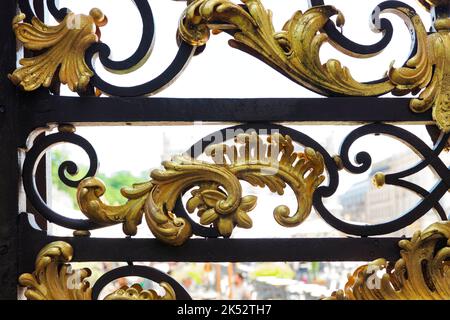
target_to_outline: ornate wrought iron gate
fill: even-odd
[[[384,1],[373,11],[373,27],[384,35],[377,44],[360,45],[344,37],[337,29],[346,21],[339,10],[320,1],[310,0],[310,10],[295,13],[280,32],[274,30],[269,11],[264,8],[261,0],[243,0],[239,3],[228,0],[189,0],[178,27],[179,51],[170,66],[158,77],[136,87],[118,87],[103,80],[92,63],[96,54],[104,67],[117,72],[130,71],[145,61],[153,43],[153,16],[148,0],[133,0],[142,17],[143,29],[142,38],[136,53],[122,61],[111,61],[109,46],[100,40],[100,31],[108,20],[98,8],[85,15],[58,8],[52,0],[45,1],[48,11],[60,24],[48,27],[42,20],[44,1],[0,0],[2,56],[0,62],[0,219],[0,298],[16,300],[18,283],[25,287],[28,299],[96,299],[104,285],[119,277],[137,275],[161,283],[167,292],[163,297],[137,287],[110,293],[109,299],[190,299],[189,293],[169,276],[157,270],[131,264],[136,261],[180,261],[209,262],[232,261],[376,261],[357,270],[344,289],[331,298],[344,299],[450,299],[449,249],[450,225],[439,201],[450,189],[449,169],[439,156],[448,148],[450,133],[450,2],[446,0],[419,0],[432,14],[433,29],[428,32],[412,7],[400,1]],[[212,144],[215,133],[187,149],[186,153],[162,164],[165,169],[152,171],[149,182],[128,187],[121,192],[128,201],[124,206],[109,206],[100,200],[107,186],[95,177],[98,161],[93,145],[75,132],[75,125],[161,121],[174,123],[199,121],[238,122],[234,145]],[[232,46],[259,59],[295,82],[329,98],[323,99],[183,99],[143,97],[161,91],[176,78],[194,55],[202,53],[212,31],[230,33]],[[371,156],[365,152],[359,152],[353,162],[349,155],[349,148],[360,138],[372,134],[387,135],[399,140],[419,155],[422,160],[407,170],[391,174],[376,173],[373,180],[379,187],[388,184],[416,192],[422,199],[414,208],[389,222],[373,225],[360,225],[343,221],[327,209],[322,200],[334,196],[339,184],[339,172],[344,169],[355,174],[367,172],[371,166]],[[297,197],[298,209],[292,214],[285,205],[274,209],[275,222],[286,227],[295,227],[307,219],[312,207],[330,226],[350,236],[345,238],[229,239],[235,227],[252,227],[251,210],[256,206],[256,197],[242,194],[241,180],[280,194],[288,185]],[[410,59],[400,68],[386,67],[386,77],[369,83],[358,83],[337,60],[320,61],[319,52],[323,43],[328,42],[341,51],[356,57],[375,56],[389,44],[394,31],[389,20],[379,17],[382,12],[392,12],[401,17],[410,29],[413,43]],[[76,182],[67,177],[76,173],[78,165],[69,161],[59,166],[59,177],[66,185],[77,189],[78,205],[88,219],[70,219],[50,208],[42,195],[46,177],[40,172],[45,151],[59,143],[76,144],[88,154],[91,164],[85,178]],[[339,155],[332,155],[312,137],[279,124],[289,122],[328,123],[362,123],[342,141]],[[70,261],[125,261],[131,265],[106,273],[90,288],[87,282],[76,288],[70,288]],[[382,236],[404,228],[430,211],[435,210],[444,222],[435,224],[407,239]],[[75,231],[74,237],[56,237],[30,225],[31,214]],[[432,168],[440,180],[430,191],[405,179],[427,167]],[[90,238],[87,231],[120,223],[127,238],[109,239]],[[434,144],[433,149],[412,133],[398,126],[403,123],[426,124]],[[371,265],[388,270],[380,288],[368,288],[366,283]],[[155,239],[135,239],[137,227],[144,218]],[[24,46],[26,58],[16,67],[16,39]],[[78,93],[79,97],[58,96],[60,83]],[[399,95],[414,94],[417,98],[377,98],[389,92]],[[41,134],[49,124],[58,124],[58,133]],[[179,197],[193,188],[192,196],[184,206]],[[293,142],[305,146],[304,152],[294,152]],[[208,162],[196,159],[204,152],[212,159]],[[259,135],[261,129],[277,130],[267,136]],[[201,219],[198,224],[189,214],[196,211]],[[79,270],[82,280],[89,276],[88,269]],[[98,97],[102,92],[110,97]]]

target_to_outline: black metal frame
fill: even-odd
[[[17,240],[19,236],[17,229],[18,195],[19,170],[17,148],[17,135],[11,133],[17,133],[18,111],[17,91],[5,76],[15,67],[16,61],[16,46],[14,35],[10,30],[11,20],[16,12],[16,5],[15,1],[2,1],[0,4],[0,29],[2,48],[2,57],[0,60],[0,84],[2,88],[0,91],[0,148],[1,152],[0,163],[0,174],[2,177],[0,183],[0,276],[1,282],[0,299],[16,299],[17,295],[17,272],[18,268],[17,253]]]
[[[82,97],[64,97],[53,95],[43,89],[30,93],[19,92],[4,76],[15,69],[15,40],[9,24],[16,12],[17,0],[2,0],[0,4],[0,37],[3,49],[0,64],[0,144],[2,152],[0,159],[0,254],[0,298],[16,299],[17,274],[33,271],[35,256],[44,245],[56,240],[64,240],[74,247],[73,261],[194,261],[198,262],[241,261],[351,261],[371,260],[380,257],[395,261],[399,257],[398,238],[387,237],[375,238],[370,236],[387,234],[411,224],[433,207],[444,221],[447,215],[437,202],[450,188],[450,171],[439,158],[450,136],[442,135],[436,140],[434,149],[430,149],[425,143],[404,129],[386,123],[410,123],[432,125],[431,111],[418,114],[409,110],[409,98],[352,98],[340,97],[321,99],[210,99],[126,98],[153,93],[170,83],[182,70],[193,53],[193,47],[182,43],[174,61],[162,75],[140,86],[128,89],[112,86],[95,75],[90,84],[107,93],[122,97],[94,98],[92,89]],[[320,187],[314,195],[314,206],[325,221],[338,230],[356,237],[309,239],[220,239],[214,229],[202,227],[194,223],[194,233],[208,239],[192,239],[181,247],[171,248],[153,239],[98,239],[86,237],[63,238],[48,236],[46,232],[31,227],[28,213],[19,213],[19,161],[17,149],[26,147],[30,133],[51,123],[92,124],[131,124],[135,122],[154,122],[159,121],[181,122],[192,121],[213,121],[241,123],[240,128],[276,128],[301,144],[315,148],[323,154],[330,179],[329,185]],[[340,153],[345,169],[355,174],[366,172],[371,166],[370,155],[364,152],[358,153],[355,165],[349,158],[349,147],[360,137],[370,134],[384,134],[401,140],[419,154],[423,160],[408,170],[386,176],[386,183],[409,189],[420,195],[423,199],[414,209],[395,220],[384,224],[369,226],[352,225],[336,218],[323,206],[322,199],[330,196],[336,191],[339,181],[338,169],[333,159],[322,146],[301,132],[274,124],[276,122],[301,122],[367,124],[351,132],[343,142]],[[94,229],[100,227],[91,221],[68,219],[51,210],[40,194],[35,181],[35,170],[45,150],[58,142],[76,143],[86,151],[91,161],[90,169],[86,176],[93,176],[97,168],[97,157],[90,143],[74,133],[55,133],[36,140],[32,148],[27,151],[22,170],[23,183],[27,198],[35,209],[47,219],[60,225],[78,230]],[[135,0],[146,27],[139,47],[131,57],[121,62],[109,61],[109,47],[102,43],[92,46],[86,54],[86,61],[90,67],[94,53],[99,53],[101,63],[111,69],[121,71],[131,68],[147,57],[153,40],[153,16],[147,0]],[[344,46],[362,54],[378,52],[387,46],[392,36],[392,26],[386,19],[382,19],[383,39],[371,46],[361,46],[343,37],[331,22],[326,26],[328,34]],[[402,179],[428,166],[432,167],[440,179],[435,188],[429,191]],[[64,175],[76,172],[76,163],[66,162],[60,165],[59,173],[63,183],[75,188],[80,181],[71,181]],[[155,272],[148,273],[130,265],[105,277],[110,280],[115,277],[141,271],[154,280]],[[57,9],[53,1],[48,0],[47,5],[51,14],[61,21],[67,9]],[[33,14],[28,0],[19,0],[20,7],[30,19]],[[188,217],[180,200],[175,213]],[[200,142],[202,151],[210,142],[207,137]],[[400,5],[399,1],[387,1],[385,7]],[[323,1],[311,1],[311,5],[321,5]],[[97,285],[93,288],[97,295],[100,290]]]

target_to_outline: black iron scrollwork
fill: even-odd
[[[423,159],[419,163],[408,169],[398,173],[388,174],[385,177],[385,184],[394,185],[408,189],[418,194],[422,199],[415,207],[394,220],[374,225],[361,225],[349,223],[342,220],[330,213],[323,203],[323,198],[334,194],[337,189],[338,185],[331,182],[329,186],[322,186],[317,189],[314,195],[314,207],[322,218],[330,225],[336,229],[347,234],[362,236],[369,236],[386,234],[397,231],[409,225],[420,218],[430,210],[434,208],[442,220],[447,220],[446,214],[438,202],[445,194],[450,186],[450,180],[449,170],[439,157],[446,144],[449,134],[442,134],[440,139],[432,150],[420,139],[409,131],[395,126],[384,124],[370,124],[362,127],[355,130],[348,135],[341,146],[340,155],[345,169],[350,172],[356,174],[360,174],[365,172],[371,167],[371,156],[366,152],[358,152],[355,157],[356,166],[349,160],[349,151],[351,146],[357,139],[370,134],[380,134],[392,137],[401,141],[419,155]],[[403,180],[402,178],[413,175],[427,166],[431,166],[441,179],[430,193],[414,183]]]
[[[95,68],[94,61],[97,55],[101,64],[109,71],[113,73],[129,73],[140,67],[151,55],[154,39],[154,19],[152,10],[147,0],[132,0],[139,12],[142,22],[142,35],[138,46],[134,53],[124,60],[118,61],[110,59],[111,48],[105,43],[101,42],[94,43],[85,51],[85,61],[88,67],[94,74],[90,80],[90,88],[96,88],[107,95],[129,97],[153,95],[171,84],[185,68],[193,55],[202,51],[204,46],[197,47],[185,41],[179,41],[179,48],[175,57],[168,67],[157,77],[140,85],[125,87],[114,85],[99,76]],[[358,44],[343,35],[332,20],[328,20],[323,27],[323,31],[327,36],[331,44],[340,50],[353,56],[365,58],[377,55],[388,46],[392,39],[393,27],[388,19],[380,18],[380,13],[394,11],[401,14],[401,9],[406,9],[415,12],[412,7],[400,1],[386,1],[379,4],[372,13],[371,20],[372,29],[382,34],[382,38],[377,43],[369,45]],[[45,0],[49,12],[57,21],[62,21],[71,9],[65,8],[57,8],[54,0]],[[35,15],[28,0],[19,0],[20,8],[26,15],[28,20]],[[414,27],[409,25],[413,45],[410,54],[410,58],[416,54],[418,43]],[[321,0],[310,0],[310,7],[322,6],[325,2]],[[387,76],[385,78],[369,82],[370,85],[387,81]],[[224,31],[233,34],[238,31],[233,29]],[[35,0],[39,2],[43,6],[44,0]],[[405,21],[408,25],[409,19],[405,17]],[[400,90],[397,94],[403,94]]]
[[[384,1],[376,6],[376,7],[372,12],[370,19],[370,27],[374,32],[382,34],[382,38],[376,43],[369,45],[363,45],[355,42],[343,35],[342,31],[338,29],[333,21],[329,20],[324,26],[323,31],[327,34],[331,44],[340,48],[344,52],[349,52],[353,56],[364,58],[371,57],[377,55],[387,48],[391,42],[394,30],[391,22],[385,18],[380,18],[380,14],[401,8],[406,8],[412,11],[415,11],[412,7],[400,1]],[[417,46],[418,46],[416,34],[414,28],[407,23],[411,36],[411,50],[409,54],[408,60],[412,58],[417,52]],[[309,7],[321,6],[325,4],[323,0],[309,0]],[[372,81],[368,83],[379,83],[387,80],[387,76],[378,80]],[[410,21],[405,18],[405,23]]]
[[[100,62],[108,71],[122,74],[132,72],[146,62],[150,55],[153,47],[154,39],[154,20],[151,8],[147,0],[132,0],[138,10],[142,21],[142,35],[138,47],[132,55],[125,59],[120,61],[111,60],[109,56],[111,52],[110,47],[106,44],[102,42],[96,43],[89,47],[85,54],[85,60],[88,67],[94,74],[91,78],[90,85],[95,88],[108,95],[128,97],[151,95],[163,89],[176,79],[184,69],[195,52],[195,47],[183,42],[180,44],[179,49],[173,61],[160,75],[153,79],[140,85],[129,87],[123,87],[114,85],[101,78],[96,71],[93,61],[97,55]],[[49,13],[60,23],[71,9],[66,8],[58,9],[54,0],[47,0],[46,2]],[[28,21],[35,16],[30,4],[29,0],[19,0],[19,4],[23,13],[25,13]],[[43,4],[44,0],[39,0],[40,4]]]
[[[194,53],[195,47],[182,42],[174,59],[167,69],[154,79],[138,86],[128,87],[123,87],[112,85],[100,77],[96,72],[92,62],[95,54],[98,54],[99,59],[103,66],[112,72],[118,72],[125,73],[131,71],[135,68],[144,63],[149,56],[151,52],[154,39],[154,21],[151,8],[147,0],[133,0],[140,14],[143,23],[141,40],[137,50],[128,58],[122,61],[114,61],[109,58],[110,53],[110,49],[108,45],[104,43],[97,43],[90,47],[86,52],[85,59],[90,69],[94,71],[95,75],[91,79],[91,84],[103,92],[109,95],[129,97],[149,95],[154,94],[163,89],[176,79],[178,75],[182,72]]]
[[[203,138],[190,147],[190,148],[184,152],[189,156],[195,158],[199,157],[205,150],[208,146],[224,141],[215,141],[215,137],[225,137],[229,139],[235,138],[237,134],[245,132],[246,133],[256,132],[258,134],[265,132],[266,134],[277,133],[290,136],[292,140],[306,147],[309,147],[322,154],[324,162],[329,174],[330,184],[337,185],[339,184],[339,177],[336,163],[326,150],[316,141],[307,135],[291,128],[280,125],[259,123],[253,123],[251,124],[244,124],[222,129],[211,134]],[[199,236],[211,238],[219,237],[220,235],[218,231],[215,227],[205,227],[195,222],[190,216],[185,209],[181,199],[179,199],[175,210],[177,215],[186,219],[191,223],[193,233]]]
[[[382,38],[377,43],[370,45],[361,45],[345,37],[339,29],[337,29],[335,23],[330,20],[325,24],[324,30],[332,42],[338,45],[342,48],[359,56],[372,56],[377,54],[384,50],[392,40],[393,32],[393,27],[390,21],[384,18],[380,19],[379,14],[388,8],[391,8],[400,3],[399,1],[386,1],[376,7],[381,10],[373,10],[371,18],[371,26],[374,31],[382,34]],[[309,0],[309,7],[321,6],[325,5],[324,0]]]
[[[87,172],[84,177],[78,180],[74,180],[68,179],[66,174],[74,176],[78,171],[78,166],[72,161],[65,161],[58,167],[58,174],[61,181],[65,184],[70,187],[76,188],[82,179],[95,175],[98,167],[98,161],[96,153],[91,144],[84,138],[72,132],[60,132],[51,134],[39,139],[28,151],[23,165],[22,176],[24,189],[28,199],[33,207],[44,217],[49,221],[64,227],[76,230],[87,230],[99,228],[101,227],[91,220],[74,219],[66,217],[52,210],[45,202],[42,198],[37,188],[35,177],[36,169],[43,155],[54,146],[61,143],[67,143],[79,146],[85,151],[89,158],[90,164]]]
[[[194,158],[199,157],[207,147],[218,142],[215,137],[224,137],[231,138],[235,136],[227,136],[231,133],[236,135],[240,133],[254,131],[259,134],[263,131],[267,133],[277,132],[283,135],[289,135],[295,143],[317,150],[323,157],[328,176],[328,185],[318,187],[314,194],[313,205],[319,215],[330,225],[337,230],[350,235],[369,236],[388,234],[402,229],[420,218],[430,210],[434,209],[442,220],[447,220],[446,214],[439,201],[450,188],[450,179],[449,170],[439,156],[445,147],[450,134],[442,134],[432,150],[416,136],[407,130],[392,125],[382,124],[371,124],[360,127],[352,131],[343,141],[340,151],[340,156],[344,169],[353,174],[361,174],[370,170],[372,160],[369,154],[363,151],[356,154],[354,164],[350,159],[350,149],[354,142],[365,136],[373,134],[380,134],[392,137],[403,142],[422,158],[420,162],[406,170],[385,175],[385,184],[406,188],[420,196],[422,200],[412,209],[391,221],[373,225],[365,225],[349,223],[334,215],[325,206],[323,199],[329,198],[335,194],[339,185],[339,170],[335,160],[319,143],[307,135],[294,129],[274,124],[254,123],[256,124],[244,124],[220,130],[200,139],[184,153]],[[98,165],[97,157],[93,148],[85,139],[73,133],[60,132],[41,139],[28,151],[23,168],[23,183],[28,198],[33,206],[49,221],[68,228],[79,230],[87,230],[102,227],[89,220],[71,219],[57,213],[47,206],[38,192],[34,178],[34,173],[41,157],[48,149],[58,143],[70,143],[80,146],[88,154],[90,161],[90,167],[84,178],[94,176]],[[188,220],[195,235],[208,238],[215,238],[221,236],[215,226],[208,227],[201,225],[193,220],[187,212],[180,197],[177,202],[174,212],[177,216]],[[410,176],[427,167],[431,167],[440,179],[432,190],[428,191],[412,182],[403,179]],[[62,182],[71,187],[77,187],[81,180],[75,181],[68,179],[66,174],[73,175],[77,173],[77,165],[71,161],[64,161],[57,171]]]
[[[145,266],[135,265],[127,265],[129,266],[120,267],[112,270],[102,275],[95,283],[92,290],[92,296],[93,300],[97,300],[103,288],[113,281],[125,277],[139,277],[147,279],[155,282],[156,283],[160,283],[164,282],[171,286],[173,289],[177,300],[190,300],[192,299],[189,294],[182,285],[181,286],[178,282],[168,275],[154,268],[149,267]]]
[[[58,9],[56,3],[55,5],[55,0],[46,0],[47,7],[51,15],[58,21],[61,22],[70,10],[67,8],[62,8]]]
[[[320,152],[323,156],[329,179],[328,185],[319,187],[314,194],[314,207],[319,215],[330,225],[337,230],[350,235],[365,236],[370,236],[388,234],[402,229],[420,218],[430,210],[434,209],[442,220],[447,220],[446,212],[438,202],[450,188],[450,180],[449,170],[439,157],[445,146],[450,134],[443,134],[432,150],[421,140],[409,131],[395,126],[383,124],[370,124],[354,130],[346,137],[341,147],[340,156],[344,165],[344,169],[354,174],[362,174],[371,168],[371,156],[366,152],[359,152],[355,158],[356,166],[349,158],[349,151],[354,142],[364,136],[371,134],[380,134],[390,136],[401,141],[421,156],[422,161],[408,169],[401,172],[385,175],[385,183],[408,189],[420,196],[422,200],[412,209],[394,220],[379,224],[369,225],[352,224],[344,221],[332,214],[323,203],[323,198],[328,198],[334,195],[339,185],[339,172],[335,161],[325,149],[317,142],[305,134],[291,128],[272,124],[243,124],[215,132],[203,138],[185,152],[196,159],[210,144],[218,143],[213,140],[218,136],[224,137],[226,130],[237,133],[249,130],[258,132],[262,130],[268,131],[275,130],[283,135],[288,135],[296,142],[306,147],[310,147]],[[430,192],[411,182],[402,179],[418,172],[428,166],[431,167],[441,179]],[[180,198],[176,210],[177,215],[189,220],[192,225],[193,233],[203,237],[217,237],[220,235],[215,228],[202,226],[191,219],[184,207]]]

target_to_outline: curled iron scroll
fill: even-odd
[[[90,81],[90,86],[96,88],[107,95],[129,97],[151,95],[156,93],[172,83],[184,69],[195,52],[195,47],[183,42],[180,44],[179,49],[174,59],[170,64],[160,75],[153,79],[142,84],[130,87],[126,87],[116,86],[106,81],[99,76],[94,66],[93,61],[97,54],[99,62],[109,71],[115,73],[128,73],[137,69],[144,64],[151,54],[155,35],[154,32],[155,28],[152,10],[147,0],[133,0],[142,20],[142,35],[138,46],[134,53],[124,60],[118,61],[110,59],[111,48],[106,44],[101,42],[93,44],[85,53],[85,60],[88,67],[94,74]],[[57,8],[54,0],[46,0],[48,11],[57,21],[62,21],[66,15],[71,10],[68,8]],[[30,21],[35,14],[30,4],[29,0],[19,0],[20,9],[27,16],[26,20]],[[43,4],[45,0],[38,0]]]
[[[359,57],[370,57],[381,53],[388,45],[391,42],[393,34],[393,28],[392,24],[388,19],[379,17],[380,13],[387,12],[391,9],[402,7],[409,8],[410,10],[414,10],[412,7],[400,1],[384,1],[378,5],[372,12],[370,20],[370,26],[374,32],[381,33],[382,37],[378,42],[370,45],[365,45],[357,43],[346,37],[342,33],[330,19],[326,24],[324,30],[332,42],[340,47],[345,51],[349,52]],[[325,4],[323,0],[309,0],[309,7],[323,6]],[[410,55],[411,58],[415,53],[417,48],[417,42],[414,35],[414,30],[411,30],[412,34],[413,45],[413,49]]]
[[[92,289],[92,300],[98,300],[100,294],[103,289],[111,282],[120,278],[127,277],[140,277],[159,283],[164,282],[169,284],[173,289],[177,300],[190,300],[192,299],[189,294],[184,287],[171,277],[165,273],[153,268],[145,266],[133,265],[127,265],[129,266],[120,267],[112,270],[102,275],[95,283]]]
[[[92,221],[84,219],[75,219],[69,218],[52,210],[45,202],[42,198],[37,187],[35,177],[36,169],[42,157],[49,149],[58,144],[65,143],[76,145],[83,149],[89,157],[90,164],[87,172],[84,177],[76,181],[68,179],[66,174],[74,176],[78,170],[77,165],[72,161],[65,161],[58,167],[58,174],[61,181],[65,184],[70,187],[76,188],[82,179],[95,175],[98,167],[98,161],[96,153],[93,147],[87,140],[80,136],[69,132],[59,132],[57,133],[48,135],[38,140],[27,153],[23,166],[22,175],[24,189],[28,199],[33,207],[48,221],[64,227],[76,230],[90,230],[102,227]]]
[[[185,41],[179,41],[179,48],[175,57],[168,67],[159,75],[155,78],[142,84],[129,87],[116,86],[101,78],[95,69],[94,62],[96,56],[105,69],[113,73],[129,73],[140,67],[150,56],[154,40],[154,20],[151,8],[147,0],[132,0],[141,16],[142,26],[142,35],[137,49],[126,59],[119,61],[110,59],[111,48],[105,43],[99,42],[92,43],[85,53],[85,61],[87,66],[93,73],[90,83],[91,88],[96,88],[107,95],[129,97],[151,95],[156,93],[163,89],[176,79],[186,66],[193,55],[203,50],[204,46],[197,47]],[[393,11],[400,13],[404,9],[414,12],[413,8],[400,1],[385,1],[378,5],[372,13],[371,21],[373,31],[382,33],[382,37],[377,43],[370,45],[359,44],[345,37],[337,28],[332,20],[327,20],[322,30],[327,36],[331,44],[344,53],[361,58],[368,57],[379,54],[391,41],[394,29],[388,19],[378,17],[381,13]],[[58,8],[53,0],[37,0],[33,3],[47,4],[48,11],[56,20],[61,22],[70,11],[70,8]],[[19,0],[20,8],[26,14],[28,22],[34,15],[29,0]],[[410,58],[414,56],[417,51],[417,41],[414,28],[411,27],[412,47]],[[322,6],[325,2],[318,0],[310,0],[310,7]],[[385,78],[369,82],[368,84],[382,83],[388,79]],[[237,29],[224,30],[232,34],[238,30]],[[404,21],[408,24],[408,16]]]
[[[232,132],[246,131],[275,130],[284,135],[288,135],[296,142],[306,147],[310,147],[320,152],[323,156],[329,179],[328,185],[321,186],[314,192],[314,207],[319,215],[330,225],[337,230],[348,234],[360,236],[370,236],[388,234],[402,229],[420,218],[430,210],[434,209],[442,221],[447,219],[446,214],[439,201],[450,188],[450,178],[448,174],[449,170],[439,157],[445,146],[450,134],[443,134],[432,150],[416,136],[405,129],[390,125],[382,124],[372,124],[360,127],[351,132],[345,139],[341,147],[340,155],[345,169],[354,174],[361,174],[369,170],[372,162],[370,155],[366,152],[358,152],[355,158],[356,166],[349,158],[349,150],[355,141],[369,134],[382,134],[398,139],[408,146],[421,156],[422,161],[408,169],[401,172],[386,175],[385,183],[408,189],[420,196],[422,200],[413,208],[399,217],[388,222],[372,225],[360,225],[347,222],[333,215],[326,207],[323,202],[323,198],[329,198],[335,194],[339,185],[339,174],[335,160],[330,155],[320,144],[305,134],[294,129],[274,124],[244,124],[217,131],[203,138],[197,142],[186,151],[187,155],[196,158],[201,155],[208,146],[218,142],[213,139],[218,136],[225,136],[226,129]],[[432,191],[428,191],[414,183],[401,179],[419,172],[427,166],[431,167],[442,180],[436,185]],[[206,237],[217,237],[218,233],[216,229],[202,226],[191,219],[184,207],[180,198],[176,208],[176,214],[190,221],[195,235]]]
[[[369,45],[365,45],[357,43],[348,38],[338,29],[333,21],[329,20],[325,25],[323,30],[327,35],[330,40],[330,44],[337,48],[341,51],[355,57],[364,58],[368,58],[379,54],[388,47],[392,39],[394,29],[391,22],[385,18],[380,18],[380,14],[400,8],[407,8],[412,11],[415,11],[412,7],[400,1],[390,1],[392,0],[379,3],[372,12],[370,19],[370,26],[373,32],[382,33],[382,38],[376,43]],[[408,59],[410,59],[416,54],[418,44],[414,28],[409,26],[411,37],[411,50]],[[321,6],[325,4],[323,0],[309,0],[309,7]],[[369,83],[379,83],[387,80],[387,76],[380,79],[368,82]],[[405,18],[405,23],[408,21]]]
[[[222,129],[203,138],[188,149],[185,153],[194,158],[199,157],[209,145],[219,143],[214,139],[219,135],[229,139],[242,132],[255,131],[260,134],[263,129],[267,133],[274,130],[283,135],[289,135],[293,141],[303,146],[312,148],[322,154],[328,175],[328,185],[319,186],[314,194],[313,205],[319,215],[334,228],[347,234],[362,236],[369,236],[386,234],[397,231],[411,224],[432,209],[436,211],[442,220],[447,220],[446,213],[438,202],[450,188],[450,181],[449,170],[439,157],[445,146],[450,134],[442,134],[432,150],[419,138],[405,129],[385,124],[371,124],[360,127],[352,131],[343,142],[340,152],[343,168],[354,174],[361,174],[369,170],[371,163],[371,158],[369,154],[363,151],[356,154],[354,163],[349,159],[350,149],[356,140],[367,135],[376,134],[383,134],[400,140],[420,156],[422,160],[407,170],[385,175],[385,184],[393,185],[407,189],[419,195],[422,199],[416,206],[396,219],[383,223],[372,225],[364,225],[349,223],[332,214],[323,203],[323,198],[329,198],[335,194],[339,185],[339,173],[335,158],[331,156],[324,147],[307,135],[294,129],[274,124],[244,124],[233,127]],[[86,220],[70,219],[53,211],[42,199],[37,189],[34,174],[38,163],[45,152],[57,143],[71,143],[79,146],[88,154],[90,161],[90,167],[85,177],[94,176],[98,166],[97,157],[93,148],[85,139],[73,133],[65,132],[61,132],[43,137],[28,151],[23,168],[23,182],[26,194],[32,205],[48,220],[64,227],[79,230],[88,230],[101,227],[92,221]],[[420,171],[426,167],[431,167],[441,179],[430,192],[413,183],[402,179]],[[212,238],[220,236],[216,228],[203,226],[192,220],[186,210],[180,197],[175,208],[176,215],[188,220],[192,226],[193,233],[202,237]],[[61,181],[71,187],[77,187],[80,181],[74,181],[67,178],[65,174],[74,175],[77,171],[77,165],[70,161],[65,161],[59,166],[58,173]],[[229,137],[228,129],[234,136]]]
[[[128,97],[149,95],[154,94],[163,89],[176,79],[184,69],[195,52],[195,47],[182,42],[174,59],[167,69],[154,79],[143,84],[131,87],[122,87],[113,85],[102,79],[97,73],[92,63],[94,55],[98,54],[99,60],[105,68],[112,72],[116,72],[127,73],[137,68],[147,60],[151,53],[154,39],[154,22],[152,10],[147,0],[133,0],[141,16],[143,26],[143,30],[139,46],[133,54],[127,59],[120,61],[114,61],[109,58],[111,50],[107,44],[103,43],[97,43],[90,47],[86,52],[85,59],[90,69],[94,71],[94,75],[91,79],[91,84],[103,92],[109,95]]]
[[[442,220],[447,220],[445,212],[438,202],[450,188],[450,181],[449,170],[439,157],[450,135],[443,134],[432,150],[420,139],[409,131],[395,126],[384,124],[370,124],[357,128],[348,135],[342,144],[340,154],[344,168],[351,173],[358,174],[364,173],[370,168],[372,161],[370,155],[366,152],[360,152],[355,155],[356,166],[349,158],[349,151],[354,142],[364,136],[372,134],[380,134],[392,137],[402,142],[419,155],[422,159],[419,163],[404,171],[386,175],[384,183],[405,188],[417,193],[422,199],[415,207],[394,220],[374,225],[362,225],[345,222],[332,214],[324,205],[323,198],[335,193],[338,185],[322,186],[317,189],[314,195],[314,206],[320,216],[330,225],[336,229],[345,233],[360,236],[371,236],[391,233],[402,229],[420,218],[430,210],[434,208]],[[430,192],[415,184],[401,179],[421,170],[429,165],[441,179]]]
[[[386,48],[389,43],[392,41],[393,29],[391,22],[387,19],[383,18],[380,20],[378,16],[382,10],[374,10],[371,19],[371,26],[375,32],[379,32],[382,34],[382,38],[377,43],[370,45],[361,45],[345,37],[331,20],[326,23],[324,30],[333,43],[339,44],[340,47],[359,56],[364,57],[376,55]],[[321,6],[325,4],[323,0],[309,0],[309,7]],[[380,21],[377,28],[375,21]]]

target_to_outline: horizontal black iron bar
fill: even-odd
[[[191,239],[184,245],[180,247],[170,247],[155,239],[66,239],[73,245],[75,252],[74,258],[78,261],[91,261],[93,253],[85,248],[94,247],[97,258],[103,261],[133,261],[218,262],[253,262],[286,261],[364,261],[371,260],[381,257],[395,260],[399,258],[398,238],[315,238],[265,239]]]
[[[30,94],[23,94],[21,104],[24,109],[27,119],[23,119],[31,129],[43,126],[49,123],[74,123],[78,124],[89,123],[166,122],[218,121],[225,122],[317,122],[330,123],[353,122],[379,122],[432,123],[431,111],[423,113],[415,113],[410,110],[409,105],[410,99],[402,98],[343,97],[329,98],[256,98],[252,99],[174,98],[125,98],[65,97],[44,95],[37,98]]]
[[[65,241],[71,244],[74,250],[73,261],[81,262],[104,261],[114,261],[193,262],[262,262],[285,261],[370,261],[381,257],[393,262],[400,258],[398,243],[402,238],[300,238],[278,239],[192,239],[180,247],[171,247],[155,239],[144,239],[134,238],[112,239],[81,237],[60,237],[48,236],[43,232],[33,229],[27,225],[26,217],[21,218],[21,231],[20,266],[21,272],[31,272],[34,267],[34,260],[38,252],[47,244],[54,241]]]
[[[27,104],[32,110],[34,122],[38,125],[48,122],[128,122],[151,121],[214,121],[240,122],[263,121],[281,121],[358,122],[416,122],[423,123],[432,121],[431,112],[419,113],[412,112],[409,107],[410,99],[400,98],[372,98],[362,97],[316,98],[264,98],[242,99],[188,98],[118,98],[70,97],[48,96],[49,98],[31,101]]]

